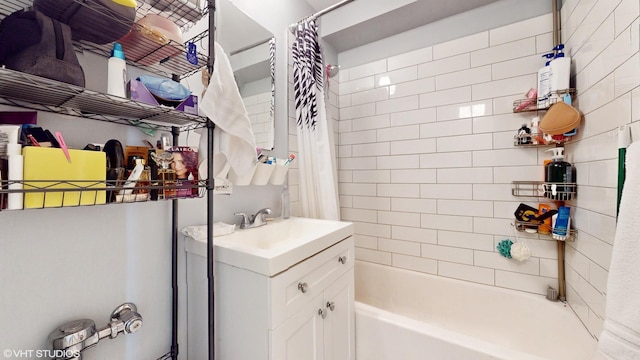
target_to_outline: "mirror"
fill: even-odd
[[[256,140],[256,145],[265,149],[274,149],[274,104],[275,90],[272,69],[272,58],[271,54],[275,54],[275,38],[272,34],[227,0],[218,0],[216,40],[222,46],[230,60],[238,87],[251,121]]]
[[[256,145],[266,149],[273,149],[274,145],[275,122],[274,117],[275,91],[274,82],[271,66],[272,58],[271,54],[275,54],[275,38],[271,33],[246,14],[239,9],[228,0],[216,0],[216,41],[221,45],[230,61],[238,87],[251,121],[256,140]],[[183,39],[199,38],[197,45],[200,52],[207,54],[208,36],[200,37],[199,35],[208,29],[208,16],[205,16],[183,34]],[[201,75],[199,71],[186,79],[186,85],[197,94],[201,94],[204,89],[201,79]]]

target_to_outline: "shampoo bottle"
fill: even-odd
[[[537,99],[538,108],[541,109],[548,107],[550,105],[549,101],[550,93],[550,77],[551,71],[550,66],[550,61],[555,55],[553,53],[549,53],[542,56],[545,58],[550,60],[547,60],[544,67],[538,70],[538,87],[537,91],[538,95],[538,101]]]
[[[559,200],[571,200],[574,192],[575,194],[575,171],[572,165],[564,160],[563,147],[557,147],[549,150],[553,152],[552,158],[552,162],[547,165],[545,169],[545,179],[546,185],[545,192],[545,196],[550,199]]]
[[[571,59],[570,57],[566,57],[563,51],[564,47],[563,43],[558,45],[553,50],[557,52],[553,60],[550,61],[550,91],[552,102],[560,101],[558,91],[563,91],[569,89],[570,85],[570,73]]]
[[[121,97],[126,97],[126,93],[125,89],[127,76],[127,71],[124,53],[121,44],[115,42],[111,55],[108,61],[107,88],[107,93],[113,95]]]

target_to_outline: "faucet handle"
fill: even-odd
[[[246,227],[244,226],[249,226],[251,222],[247,214],[246,213],[238,212],[233,214],[236,216],[242,216],[241,227],[242,228]]]

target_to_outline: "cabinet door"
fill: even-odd
[[[318,294],[313,300],[309,302],[296,313],[280,326],[271,332],[271,341],[272,345],[271,360],[323,360],[324,356],[323,339],[323,315],[327,311],[322,305],[322,294]]]
[[[324,321],[324,344],[325,360],[355,360],[355,323],[354,300],[354,269],[352,268],[326,289],[324,295],[324,306],[327,311],[327,315]]]

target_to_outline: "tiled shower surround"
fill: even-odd
[[[532,249],[532,258],[524,262],[506,259],[497,253],[496,244],[506,238],[515,239],[512,224],[514,211],[521,202],[537,207],[537,199],[511,196],[511,182],[517,180],[543,180],[543,160],[551,158],[546,148],[515,148],[512,137],[523,123],[529,123],[535,112],[513,114],[513,101],[522,98],[529,89],[536,87],[537,71],[544,63],[540,55],[552,49],[552,14],[524,21],[342,70],[338,82],[332,82],[328,102],[332,114],[336,106],[340,115],[336,122],[339,184],[342,220],[355,222],[357,259],[433,274],[539,294],[545,294],[548,286],[558,287],[556,242],[549,237],[516,233]],[[636,138],[640,138],[640,120],[639,0],[566,0],[562,10],[562,38],[567,46],[566,53],[573,58],[572,81],[578,92],[575,104],[585,116],[578,135],[566,148],[567,160],[576,166],[579,185],[577,199],[570,202],[574,224],[578,231],[577,240],[566,247],[567,300],[595,337],[600,333],[603,322],[607,275],[615,232],[617,155],[616,128],[623,124],[631,124]],[[295,137],[292,133],[289,146],[295,151]],[[295,170],[290,181],[296,189]]]

